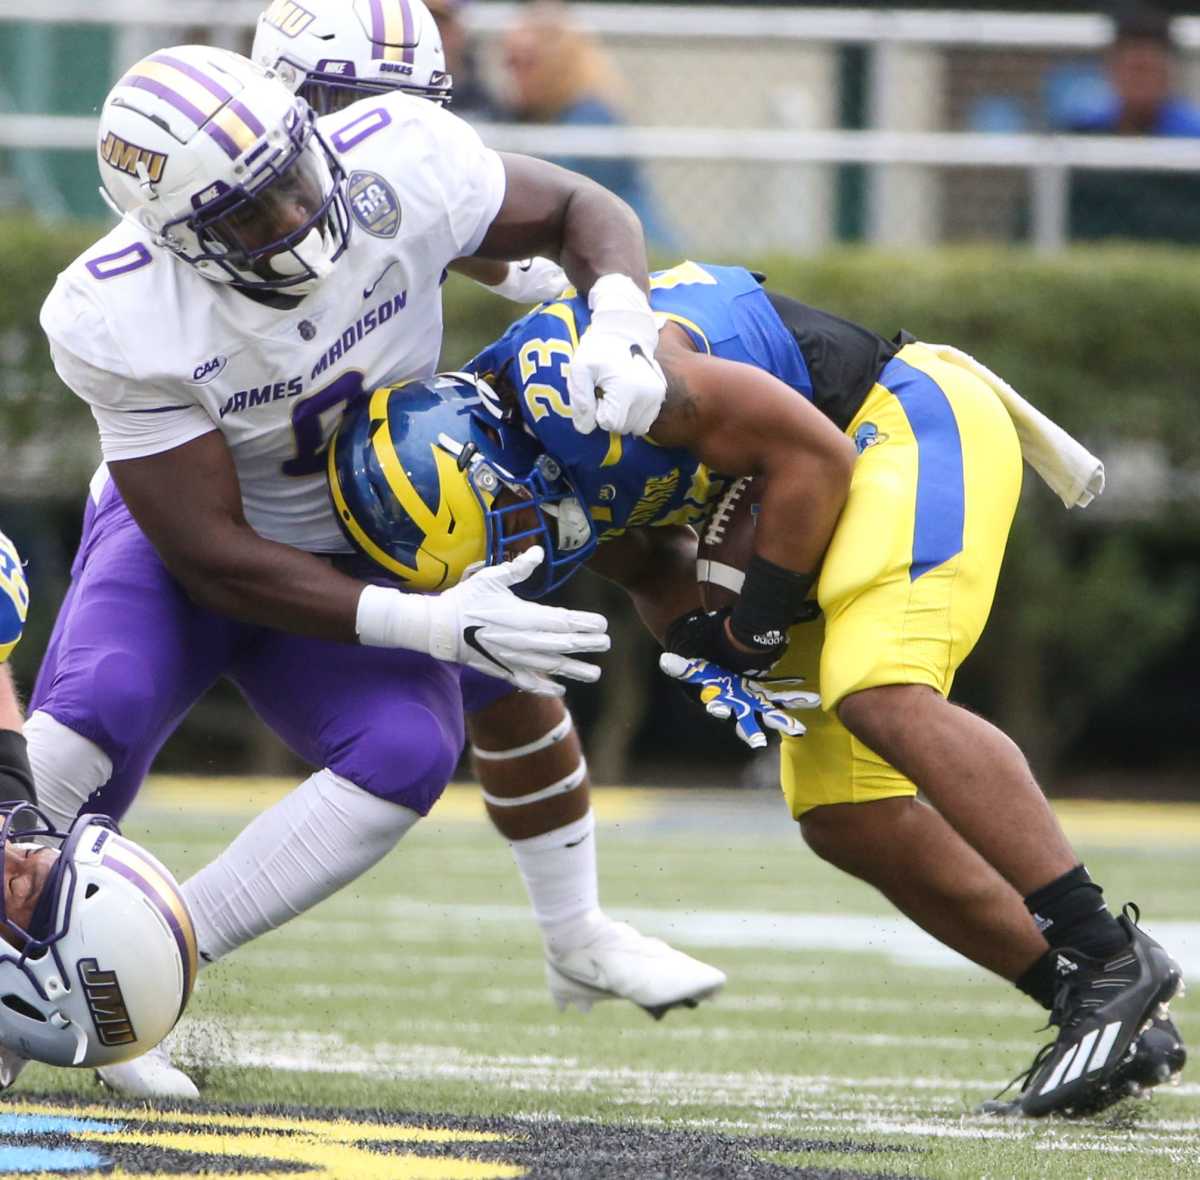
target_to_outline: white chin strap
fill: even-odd
[[[306,268],[313,272],[313,277],[303,282],[292,285],[283,290],[288,294],[306,294],[315,288],[333,270],[335,246],[331,236],[324,235],[315,226],[304,239],[287,251],[282,251],[270,259],[269,264],[271,271],[283,278],[303,273]]]

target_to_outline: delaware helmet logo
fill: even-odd
[[[116,972],[100,969],[96,958],[80,959],[77,968],[89,1011],[101,1042],[104,1046],[114,1046],[133,1043],[137,1038],[124,1000]]]
[[[347,196],[353,217],[366,232],[376,237],[387,238],[395,237],[400,225],[401,215],[399,202],[393,189],[382,177],[375,173],[366,171],[357,171],[350,174],[347,186]]]
[[[854,437],[854,441],[857,451],[860,455],[869,447],[884,443],[888,440],[889,435],[879,432],[875,424],[871,422],[864,422],[857,430]]]

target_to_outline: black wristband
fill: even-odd
[[[13,730],[0,730],[0,802],[19,801],[33,803],[37,802],[33,776],[27,753],[26,740],[20,732]]]
[[[666,630],[666,650],[690,659],[703,658],[728,671],[741,675],[762,675],[781,656],[786,646],[785,642],[771,646],[755,645],[753,651],[745,651],[735,646],[727,635],[725,624],[730,614],[730,607],[711,612],[698,610],[676,619]]]
[[[782,647],[786,644],[787,632],[794,622],[806,614],[806,599],[817,577],[813,574],[791,571],[755,554],[748,563],[744,585],[730,616],[730,630],[736,639],[747,646],[765,649]]]

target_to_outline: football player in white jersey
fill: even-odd
[[[38,787],[72,814],[84,804],[121,815],[166,733],[216,677],[229,674],[258,713],[305,759],[322,767],[185,886],[208,962],[325,898],[379,859],[436,800],[462,749],[462,664],[535,692],[560,693],[554,674],[593,680],[599,671],[573,657],[608,646],[602,618],[523,603],[510,589],[537,566],[528,556],[440,596],[413,596],[347,576],[333,564],[346,547],[324,491],[324,446],[345,404],[378,384],[434,371],[441,337],[440,278],[451,260],[476,254],[498,260],[541,254],[559,258],[572,282],[590,291],[594,324],[580,342],[571,382],[593,395],[579,427],[621,430],[656,414],[664,384],[654,362],[641,230],[627,208],[588,180],[533,160],[488,152],[471,129],[428,100],[384,94],[320,120],[272,76],[227,51],[178,46],[138,62],[114,87],[101,114],[99,168],[122,224],[63,273],[41,314],[59,375],[93,407],[110,476],[95,480],[71,594],[61,613],[27,726]],[[586,984],[565,979],[566,998],[585,1002],[616,991],[655,1011],[712,994],[723,975],[670,951],[691,970],[688,979],[639,978],[630,954]],[[547,920],[559,927],[563,963],[585,942],[595,955],[627,949],[618,927],[581,902],[578,883],[547,862]],[[168,1066],[149,1093],[196,1093]],[[315,847],[324,857],[316,867],[295,851]],[[644,958],[654,942],[633,935]],[[589,844],[590,812],[577,836]]]
[[[282,82],[305,99],[319,115],[334,113],[359,100],[396,91],[425,98],[444,106],[453,103],[453,85],[436,20],[421,0],[310,0],[300,13],[292,0],[274,0],[258,18],[250,57],[277,74]],[[512,263],[482,258],[460,258],[448,267],[518,303],[537,303],[558,296],[568,284],[564,272],[553,260],[537,257]]]

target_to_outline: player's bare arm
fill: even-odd
[[[254,531],[245,519],[239,482],[229,447],[220,433],[213,431],[173,449],[149,456],[110,463],[110,471],[129,509],[175,577],[199,606],[246,621],[326,639],[354,642],[357,604],[365,584],[337,572],[328,562],[293,547],[266,540]]]
[[[631,529],[621,536],[601,545],[588,563],[588,568],[622,587],[630,596],[643,622],[660,643],[664,642],[667,630],[674,620],[699,608],[700,602],[696,578],[697,536],[687,525]]]
[[[506,183],[504,201],[476,253],[481,259],[516,260],[535,255],[556,259],[579,291],[588,291],[600,276],[623,275],[632,279],[644,292],[648,290],[647,262],[641,224],[629,206],[592,180],[552,164],[524,156],[503,153]]]
[[[711,469],[729,475],[758,475],[764,486],[756,535],[756,553],[786,570],[812,574],[818,567],[844,505],[856,456],[854,445],[825,415],[768,372],[740,363],[700,354],[685,345],[682,331],[669,324],[656,355],[668,379],[667,397],[649,436],[660,445],[686,447]]]

